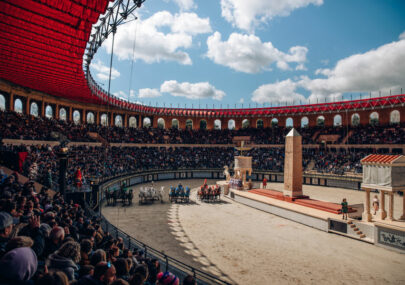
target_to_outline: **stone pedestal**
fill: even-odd
[[[285,155],[284,178],[284,188],[283,195],[292,198],[303,196],[302,187],[302,138],[300,134],[293,128],[286,137],[285,150]]]

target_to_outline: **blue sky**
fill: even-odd
[[[405,1],[372,0],[210,0],[147,0],[137,12],[138,20],[127,23],[119,27],[115,39],[111,92],[130,101],[162,106],[213,107],[236,107],[274,106],[280,104],[311,103],[345,99],[361,96],[379,96],[379,90],[383,95],[398,94],[405,85]],[[91,65],[91,71],[98,82],[107,89],[108,68],[110,61],[111,35],[99,50]],[[133,54],[134,55],[132,79],[130,75]]]

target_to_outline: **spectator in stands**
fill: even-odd
[[[63,271],[66,275],[70,281],[75,279],[75,275],[79,269],[77,264],[80,260],[80,244],[74,241],[68,241],[61,246],[57,251],[49,256],[47,260],[47,265],[49,269],[54,269]]]
[[[36,272],[38,266],[38,262],[35,253],[31,248],[25,247],[21,247],[12,250],[6,253],[0,260],[0,284],[16,285],[25,284],[31,284],[27,281],[31,281],[31,280]]]
[[[4,255],[6,252],[6,246],[10,239],[10,235],[12,231],[13,227],[13,218],[8,213],[4,212],[0,212],[0,257]]]
[[[69,285],[69,281],[66,275],[63,271],[53,270],[49,270],[49,272],[39,277],[36,283],[36,284],[41,285]]]
[[[110,285],[116,278],[116,273],[114,265],[108,262],[100,262],[95,266],[93,275],[87,275],[80,279],[78,283],[76,284],[83,285]]]

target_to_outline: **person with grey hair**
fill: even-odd
[[[10,239],[10,235],[12,231],[13,227],[13,218],[8,213],[4,212],[0,212],[0,257],[2,257],[6,252],[6,246]]]
[[[49,237],[46,241],[46,245],[45,249],[43,253],[43,257],[46,258],[51,254],[58,250],[59,248],[62,244],[65,238],[65,232],[63,228],[58,226],[55,226],[51,231],[49,235]]]
[[[49,256],[46,262],[48,269],[54,269],[63,271],[67,276],[70,281],[75,279],[75,274],[79,269],[77,264],[80,260],[80,244],[74,241],[70,241],[65,243],[54,253]]]

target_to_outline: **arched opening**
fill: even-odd
[[[305,128],[309,126],[309,122],[308,117],[303,117],[301,120],[301,128]]]
[[[189,118],[186,122],[186,129],[191,130],[193,127],[193,121],[190,119]]]
[[[144,128],[148,128],[151,127],[151,121],[149,117],[145,117],[143,120],[143,126]]]
[[[341,115],[338,114],[334,116],[334,120],[333,123],[334,127],[337,127],[342,126],[342,119]]]
[[[277,127],[278,125],[278,119],[277,118],[273,118],[271,121],[271,126],[273,127]]]
[[[205,130],[207,129],[207,124],[206,120],[200,120],[200,129]]]
[[[180,128],[179,127],[179,123],[178,119],[172,119],[172,121],[171,128],[176,129]]]
[[[325,117],[321,115],[322,116],[318,116],[316,120],[317,127],[318,126],[322,126],[322,128],[325,124]]]
[[[67,120],[67,113],[65,108],[61,108],[59,111],[59,119],[65,121]]]
[[[165,122],[163,118],[159,118],[157,121],[157,127],[160,129],[164,129],[165,127]]]
[[[400,122],[400,112],[397,110],[393,110],[390,114],[390,124],[399,124]]]
[[[242,129],[249,128],[250,124],[249,120],[248,119],[244,119],[242,122]]]
[[[232,119],[228,121],[228,129],[230,130],[234,130],[235,128],[235,124],[236,126],[235,122],[236,121]]]
[[[108,126],[108,118],[107,114],[102,114],[100,118],[100,122],[102,126]]]
[[[221,120],[217,119],[214,121],[214,129],[217,130],[221,130],[222,125]]]
[[[373,112],[370,114],[369,121],[371,125],[378,125],[379,123],[379,114],[377,112]]]
[[[20,99],[16,99],[14,102],[14,111],[18,113],[22,113],[23,111],[23,105],[21,100]]]
[[[1,94],[0,95],[0,110],[4,111],[5,109],[6,111],[6,101],[5,97]]]
[[[38,115],[38,106],[36,102],[32,102],[30,106],[30,115],[37,117]]]
[[[288,128],[292,128],[293,126],[293,119],[291,118],[287,118],[286,121],[286,127]]]
[[[358,126],[360,123],[360,115],[356,113],[352,115],[351,118],[351,125],[354,126]]]
[[[118,127],[122,127],[123,125],[123,120],[121,115],[117,115],[115,116],[114,125]]]
[[[258,119],[256,122],[256,128],[261,129],[264,127],[264,123],[262,119]]]
[[[79,124],[81,121],[81,116],[79,111],[77,110],[76,109],[73,113],[73,121],[75,124]]]
[[[45,117],[49,118],[53,118],[53,108],[49,105],[47,105],[45,109]]]
[[[137,121],[135,117],[131,116],[129,119],[129,127],[132,128],[136,128],[137,126]]]
[[[86,120],[87,124],[94,124],[95,122],[95,118],[94,113],[90,112],[89,113],[88,111]]]

